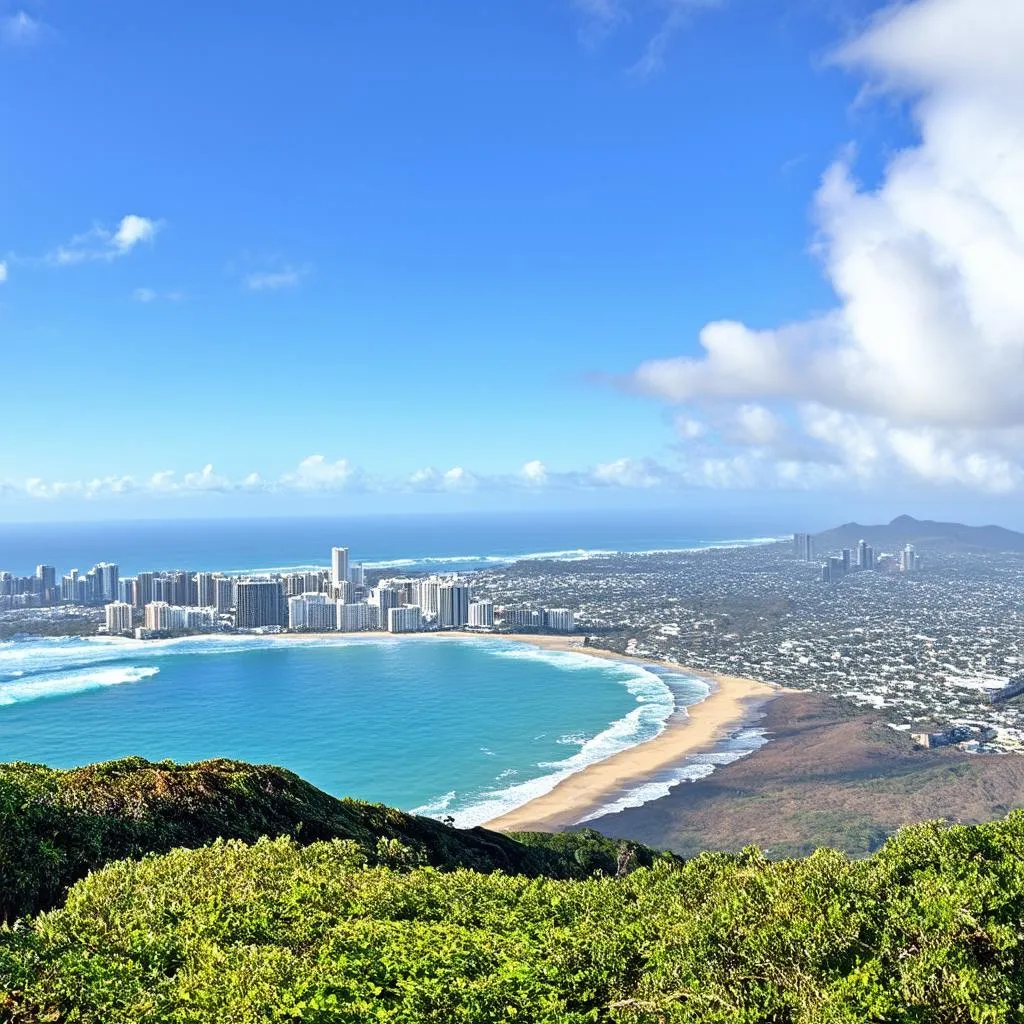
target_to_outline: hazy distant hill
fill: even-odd
[[[923,549],[1010,551],[1024,551],[1024,534],[994,525],[975,527],[962,524],[919,520],[903,514],[885,525],[867,525],[848,523],[815,536],[815,548],[819,552],[847,547],[853,549],[861,538],[877,550],[895,550],[909,543]]]

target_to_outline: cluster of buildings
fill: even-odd
[[[101,563],[83,573],[74,568],[58,581],[55,567],[40,565],[32,578],[0,573],[0,608],[38,607],[59,604],[103,607],[106,631],[112,635],[133,634],[142,638],[185,633],[224,631],[261,631],[344,632],[381,631],[400,633],[450,629],[574,631],[575,615],[569,608],[547,609],[536,605],[499,607],[485,597],[475,597],[470,583],[456,575],[381,579],[369,587],[363,565],[350,563],[349,549],[337,546],[331,550],[331,568],[263,576],[233,576],[222,573],[181,570],[142,573],[122,578],[117,564]]]
[[[818,562],[795,558],[789,539],[784,543],[679,552],[611,555],[563,562],[541,561],[474,572],[474,586],[498,604],[521,606],[538,599],[575,607],[591,643],[626,654],[826,693],[855,704],[874,707],[892,726],[914,732],[967,726],[997,729],[997,738],[978,740],[983,751],[1024,751],[1024,553],[918,544],[912,562],[902,543],[873,553],[874,571],[850,571],[840,586],[822,586]],[[927,571],[918,571],[922,548]]]
[[[821,582],[836,583],[850,573],[877,569],[886,571],[895,570],[906,573],[918,572],[922,566],[921,558],[912,544],[907,543],[898,556],[883,554],[877,556],[871,545],[861,538],[856,549],[844,548],[838,553],[829,553],[822,561],[817,555],[814,535],[805,533],[793,533],[793,553],[797,559],[807,562],[819,562]]]

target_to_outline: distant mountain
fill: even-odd
[[[823,552],[834,549],[853,548],[862,539],[877,550],[897,550],[909,542],[919,549],[970,550],[997,551],[1001,552],[1024,551],[1024,534],[994,525],[975,527],[962,524],[920,520],[903,514],[885,525],[867,525],[848,523],[815,536],[816,551]]]

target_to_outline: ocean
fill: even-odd
[[[130,755],[185,761],[221,756],[284,766],[332,794],[371,800],[438,817],[451,815],[462,827],[482,823],[549,791],[565,775],[659,734],[670,714],[707,696],[707,683],[680,673],[504,641],[421,637],[409,641],[359,637],[278,640],[258,637],[212,637],[157,641],[90,639],[21,639],[0,644],[0,761],[23,760],[65,767]],[[759,532],[722,522],[695,524],[684,515],[466,516],[18,525],[0,527],[0,568],[27,574],[39,563],[84,569],[101,560],[118,562],[123,576],[146,569],[177,568],[243,572],[327,565],[331,545],[349,546],[353,562],[399,570],[466,570],[535,555],[571,559],[607,552],[669,550],[757,542]],[[616,797],[608,812],[639,805],[756,748],[764,739],[747,729],[711,755],[701,755]]]
[[[64,767],[131,755],[189,761],[221,756],[284,766],[330,793],[375,801],[434,816],[452,815],[462,826],[477,825],[548,791],[564,776],[660,733],[669,714],[708,695],[707,683],[681,673],[495,639],[383,638],[294,639],[211,637],[158,641],[95,639],[43,639],[0,643],[0,761],[24,760]],[[650,791],[626,806],[654,797]]]
[[[33,573],[37,564],[54,565],[59,575],[74,567],[84,570],[101,561],[118,563],[123,576],[150,570],[182,568],[198,571],[256,572],[328,565],[331,546],[349,546],[352,562],[400,570],[469,570],[532,556],[575,558],[597,553],[672,550],[757,541],[784,534],[786,527],[722,514],[711,517],[696,517],[683,510],[672,513],[552,513],[368,516],[335,518],[133,521],[114,523],[0,524],[0,569],[23,575]]]

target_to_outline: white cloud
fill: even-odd
[[[69,243],[59,246],[44,257],[43,262],[59,266],[65,266],[94,261],[112,261],[130,253],[142,242],[152,242],[162,226],[162,222],[132,214],[122,218],[117,227],[112,231],[101,225],[94,225],[90,230],[72,238]]]
[[[657,463],[650,459],[637,459],[621,458],[612,462],[598,465],[592,471],[590,480],[599,485],[646,489],[658,486],[665,481],[665,472]]]
[[[701,421],[689,416],[677,416],[674,421],[675,430],[678,436],[686,440],[696,440],[706,435],[708,431],[706,424]]]
[[[138,243],[152,241],[159,227],[157,223],[147,218],[132,214],[123,217],[111,240],[114,247],[121,253],[130,252]]]
[[[543,486],[548,483],[549,478],[547,469],[543,462],[539,460],[533,460],[523,465],[520,471],[520,475],[527,484],[534,486]]]
[[[5,43],[11,45],[30,45],[38,41],[42,34],[44,27],[41,22],[33,18],[23,10],[0,20],[0,38]]]
[[[750,403],[739,406],[736,412],[734,428],[737,440],[742,443],[757,445],[771,445],[779,441],[784,433],[783,425],[777,416],[764,406]]]
[[[662,69],[671,43],[678,32],[687,25],[696,12],[720,6],[723,0],[663,0],[655,5],[634,0],[572,0],[574,7],[583,15],[583,25],[580,31],[580,39],[586,46],[595,46],[615,31],[628,23],[647,25],[650,11],[655,10],[657,19],[653,29],[647,28],[647,39],[639,57],[628,72],[635,77],[646,77]]]
[[[273,291],[296,286],[309,271],[308,267],[295,267],[289,266],[277,271],[267,271],[250,273],[245,279],[245,285],[249,290],[258,291]]]
[[[669,47],[674,37],[689,21],[696,10],[717,7],[721,0],[666,0],[667,11],[660,26],[655,33],[648,41],[640,58],[630,70],[631,74],[640,77],[646,77],[659,71],[663,68]]]
[[[0,283],[6,282],[8,277],[8,268],[6,262],[0,260]]]
[[[328,461],[324,455],[316,454],[307,457],[300,462],[297,471],[283,475],[280,482],[286,489],[305,490],[339,490],[347,488],[358,480],[360,475],[348,460],[343,458],[334,462]]]
[[[475,489],[478,483],[478,478],[462,467],[457,466],[443,472],[433,467],[427,467],[416,470],[408,478],[405,485],[410,489],[421,492],[464,491]]]
[[[178,291],[173,291],[161,292],[149,287],[138,287],[132,293],[132,299],[137,302],[147,304],[158,301],[164,301],[175,302],[182,301],[185,297],[185,293]]]
[[[913,0],[888,8],[834,56],[837,62],[864,75],[870,90],[909,96],[919,136],[915,144],[893,156],[876,188],[857,183],[849,150],[824,174],[815,201],[818,252],[839,302],[833,312],[766,331],[729,321],[710,322],[700,334],[701,354],[643,362],[630,377],[631,387],[671,402],[734,412],[733,441],[774,445],[779,466],[786,460],[785,441],[755,409],[767,402],[801,427],[812,450],[808,473],[821,475],[830,460],[843,466],[848,477],[881,481],[892,475],[999,492],[1021,486],[1024,448],[1024,192],[1024,9],[1020,0]]]

